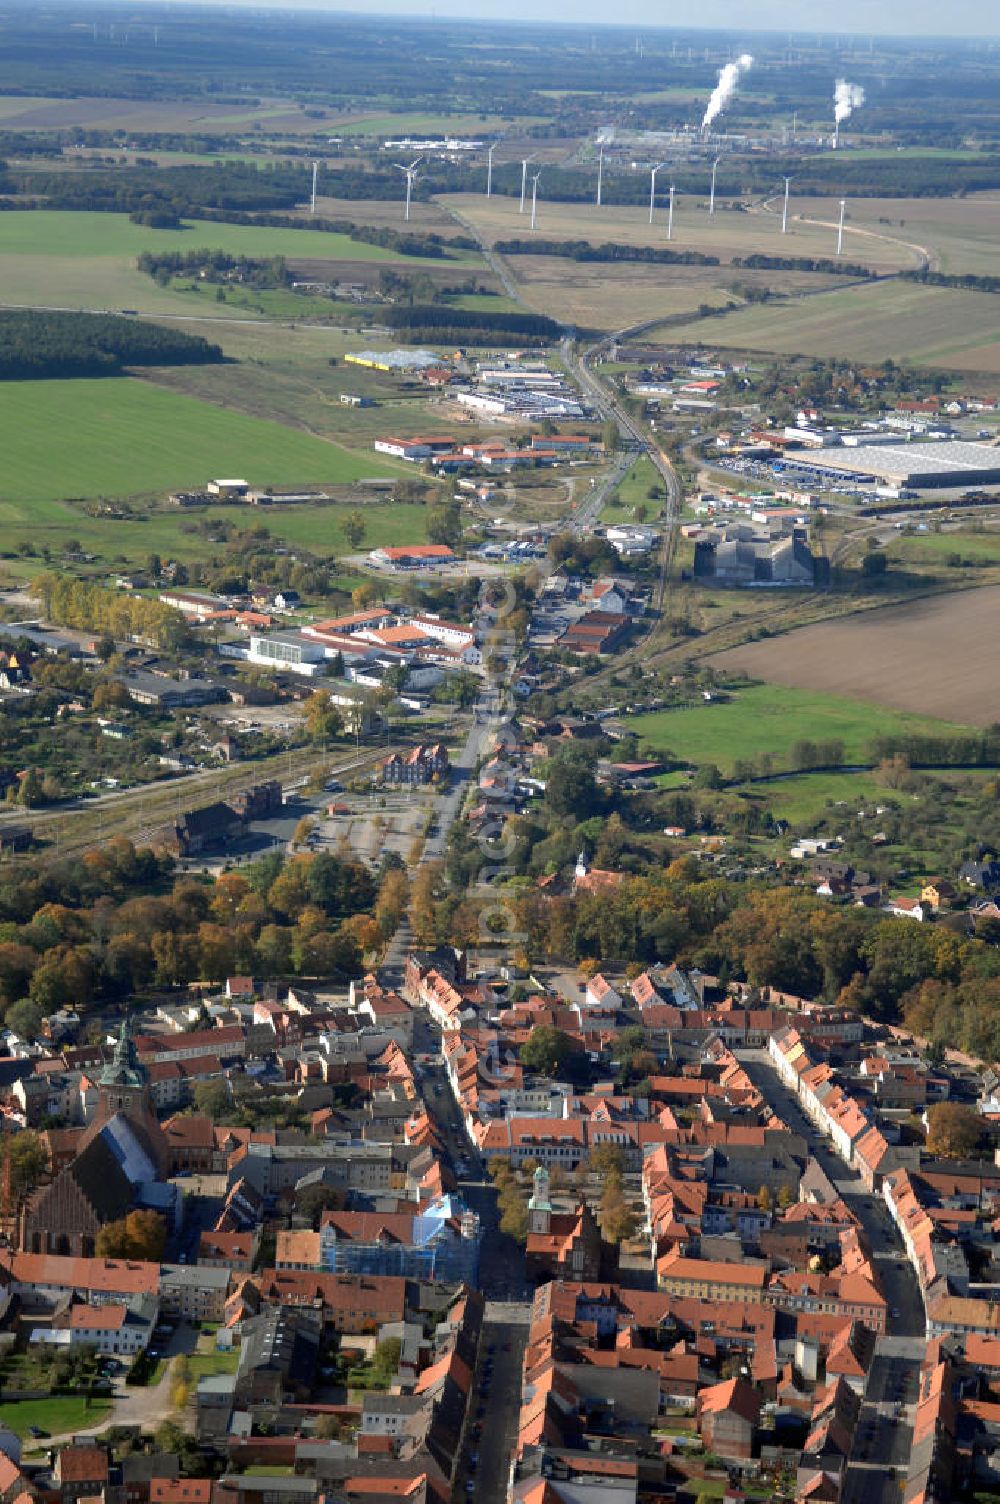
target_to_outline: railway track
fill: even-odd
[[[55,852],[63,856],[80,854],[115,837],[125,837],[139,844],[147,843],[184,810],[225,799],[267,779],[277,778],[286,786],[310,778],[320,771],[326,776],[348,776],[363,772],[396,748],[382,746],[361,752],[334,757],[317,753],[316,748],[306,748],[227,768],[205,770],[150,785],[144,785],[58,808],[20,811],[0,815],[0,834],[5,825],[29,823],[36,837],[50,843]]]

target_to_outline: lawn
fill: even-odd
[[[4,384],[0,398],[0,450],[5,458],[0,476],[0,523],[19,519],[27,502],[37,506],[30,514],[44,523],[47,514],[36,505],[66,497],[126,496],[202,485],[213,475],[243,475],[254,485],[340,484],[371,476],[400,474],[394,466],[350,454],[341,447],[277,423],[245,416],[130,377],[99,380],[35,381]]]
[[[633,519],[635,506],[645,505],[649,517],[655,517],[662,505],[662,500],[651,500],[648,495],[649,488],[656,486],[662,497],[662,481],[649,458],[643,454],[636,461],[624,477],[617,490],[612,493],[602,509],[599,521],[605,524]]]
[[[239,1348],[226,1351],[199,1351],[189,1356],[187,1361],[189,1371],[194,1382],[204,1377],[212,1377],[225,1374],[235,1373],[239,1365]]]
[[[940,565],[956,555],[963,561],[974,561],[978,564],[1000,564],[1000,529],[977,532],[954,531],[902,534],[892,539],[886,548],[891,559],[904,561],[911,565],[931,564]]]
[[[46,1399],[6,1402],[0,1405],[0,1426],[11,1429],[22,1438],[26,1438],[29,1427],[35,1426],[53,1435],[79,1431],[85,1432],[105,1420],[112,1403],[106,1399],[95,1399],[88,1404],[86,1398],[74,1396],[54,1396]]]
[[[727,773],[736,760],[751,760],[770,753],[776,772],[790,766],[790,752],[796,742],[842,740],[846,761],[863,761],[873,736],[895,733],[941,733],[958,728],[935,718],[901,713],[852,699],[764,683],[733,691],[732,700],[629,717],[628,726],[658,751],[695,764],[714,764]]]

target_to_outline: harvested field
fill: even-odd
[[[174,101],[107,97],[78,97],[4,96],[0,98],[0,120],[6,128],[19,131],[59,129],[80,126],[93,129],[231,134],[259,124],[270,131],[315,134],[318,122],[293,101],[263,100],[242,108],[231,103],[212,103],[200,98]]]
[[[992,628],[1000,613],[1000,586],[990,586],[882,609],[799,629],[787,635],[745,645],[717,655],[710,660],[717,667],[789,686],[862,699],[900,710],[981,726],[997,722],[1000,702],[1000,666]]]
[[[919,244],[926,248],[935,269],[951,274],[996,274],[996,244],[1000,236],[1000,193],[979,193],[960,198],[867,198],[848,201],[848,224],[857,232],[863,230]],[[832,200],[812,198],[795,203],[797,212],[808,218],[833,220],[837,206]]]
[[[568,323],[599,330],[617,329],[649,318],[693,315],[701,305],[724,306],[734,299],[725,288],[735,280],[731,268],[618,263],[582,263],[559,257],[510,255],[503,258],[528,308]],[[738,275],[741,283],[792,292],[833,287],[839,279],[804,273],[741,270]]]
[[[701,341],[723,349],[809,355],[819,358],[848,358],[877,362],[889,357],[899,361],[971,371],[1000,372],[1000,299],[995,295],[934,287],[910,282],[880,282],[839,287],[802,301],[739,310],[720,319],[698,320],[673,331],[678,338]]]
[[[413,200],[409,227],[403,220],[404,206],[402,199],[382,200],[373,199],[357,200],[325,196],[320,194],[317,199],[317,215],[332,220],[347,219],[357,224],[415,233],[438,233],[445,237],[469,233],[436,201]],[[305,219],[311,216],[308,207],[304,206],[299,211],[292,211]]]
[[[756,252],[792,256],[830,257],[835,252],[836,232],[826,224],[796,224],[793,236],[781,236],[779,215],[725,210],[710,218],[703,199],[696,195],[677,195],[672,250],[694,250],[719,257],[724,262]],[[623,244],[666,246],[666,184],[653,227],[648,224],[648,207],[609,205],[599,210],[593,205],[547,202],[544,198],[544,178],[538,191],[537,237],[556,240],[613,241]],[[516,200],[496,194],[488,201],[483,194],[441,195],[437,202],[474,224],[487,243],[530,235],[528,215],[519,215]],[[912,238],[896,226],[884,230],[885,235],[900,238],[884,241],[867,234],[845,233],[844,256],[883,272],[919,265],[919,253],[903,241]],[[826,221],[836,209],[834,200],[825,200],[818,218]]]

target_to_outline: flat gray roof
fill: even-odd
[[[794,460],[804,464],[851,474],[883,476],[905,481],[912,476],[955,477],[958,485],[965,479],[993,473],[1000,479],[1000,448],[988,444],[963,441],[934,441],[850,447],[827,447],[794,454]]]

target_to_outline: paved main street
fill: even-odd
[[[845,1165],[803,1112],[795,1095],[781,1082],[765,1050],[734,1051],[775,1112],[790,1129],[804,1137],[818,1163],[859,1220],[874,1255],[879,1280],[888,1305],[887,1335],[879,1340],[868,1379],[845,1482],[842,1504],[897,1504],[912,1444],[913,1410],[920,1361],[926,1347],[924,1308],[916,1277],[903,1251],[902,1244],[882,1197],[867,1192],[859,1176]]]

